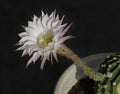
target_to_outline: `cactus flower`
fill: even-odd
[[[46,60],[49,60],[50,56],[55,58],[57,62],[57,57],[56,53],[58,49],[60,49],[62,43],[68,39],[69,39],[73,36],[64,36],[64,35],[68,30],[70,28],[71,24],[70,25],[64,24],[62,24],[64,17],[64,15],[61,20],[59,17],[59,15],[56,15],[56,11],[52,12],[50,15],[46,14],[42,11],[42,13],[41,17],[38,17],[34,15],[33,20],[34,21],[28,21],[28,26],[23,26],[23,27],[25,30],[25,32],[21,32],[19,35],[21,39],[20,40],[18,43],[18,45],[22,45],[16,50],[23,50],[23,52],[22,56],[29,54],[31,57],[27,63],[27,67],[31,62],[35,63],[38,58],[41,57],[42,59],[41,66],[41,68],[42,70]]]

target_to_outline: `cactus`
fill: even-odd
[[[100,69],[98,71],[104,75],[104,79],[98,82],[97,85],[97,94],[120,94],[120,53],[115,53],[117,54],[114,54],[110,56],[108,56],[106,57],[104,62],[100,65]]]
[[[66,27],[67,24],[61,24],[63,20],[64,16],[63,17],[60,21],[59,19],[59,15],[55,16],[56,11],[52,12],[50,16],[49,16],[42,11],[41,16],[42,17],[38,17],[34,15],[33,20],[28,22],[28,26],[24,28],[26,32],[23,32],[19,34],[19,35],[21,39],[17,44],[22,46],[17,49],[18,50],[23,50],[23,52],[22,56],[27,55],[31,56],[31,57],[26,66],[27,67],[31,62],[35,63],[40,56],[42,59],[41,65],[40,67],[42,70],[46,60],[50,60],[49,58],[51,57],[51,63],[52,61],[52,57],[54,57],[58,62],[57,57],[56,53],[57,54],[63,55],[65,56],[72,60],[74,63],[78,64],[81,68],[86,74],[88,76],[95,81],[99,82],[96,84],[98,89],[97,94],[120,94],[120,75],[119,77],[120,71],[120,53],[117,53],[111,56],[107,57],[103,63],[102,63],[98,72],[95,71],[90,68],[81,60],[79,56],[78,56],[67,47],[64,45],[64,41],[68,39],[72,38],[72,36],[64,36],[64,35],[68,30],[70,28],[71,24]]]

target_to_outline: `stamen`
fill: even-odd
[[[39,47],[44,49],[44,48],[48,46],[48,44],[52,42],[54,37],[54,34],[52,30],[48,30],[50,31],[47,31],[39,36],[38,41],[38,43]]]

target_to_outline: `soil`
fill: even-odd
[[[94,91],[95,82],[91,79],[87,77],[86,78],[79,80],[78,83],[75,84],[68,93],[69,94],[95,94]]]

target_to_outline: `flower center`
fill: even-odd
[[[54,37],[54,35],[53,31],[49,30],[51,31],[48,31],[44,33],[42,33],[39,37],[38,41],[39,47],[44,49],[44,48],[48,46],[48,44],[52,42]]]

